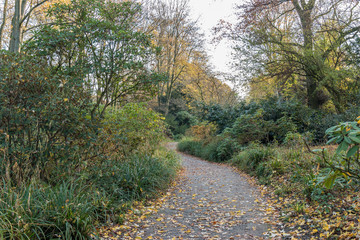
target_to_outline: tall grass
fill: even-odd
[[[179,167],[178,159],[174,152],[156,151],[153,156],[140,155],[134,156],[125,161],[110,160],[99,166],[90,167],[75,180],[68,179],[53,186],[40,182],[32,181],[30,184],[14,188],[10,187],[4,182],[0,188],[0,239],[12,240],[27,239],[90,239],[97,236],[96,226],[115,220],[122,212],[121,204],[129,206],[132,201],[153,198],[161,191],[165,190],[174,178]]]
[[[92,203],[100,196],[95,193],[89,194],[90,191],[80,182],[67,182],[63,182],[56,186],[47,186],[40,183],[32,182],[29,186],[16,189],[11,188],[4,184],[2,185],[0,193],[0,239],[52,239],[56,238],[71,239],[89,239],[91,233],[95,233],[94,222],[96,218],[96,205]]]

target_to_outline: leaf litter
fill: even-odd
[[[109,226],[102,229],[102,239],[106,240],[117,239],[269,239],[280,239],[282,234],[280,221],[276,220],[277,211],[264,196],[265,192],[261,192],[253,179],[244,174],[240,174],[233,168],[223,164],[211,163],[202,160],[185,154],[179,153],[182,159],[184,169],[175,183],[161,198],[146,205],[140,203],[127,213],[125,217],[127,221],[122,225]],[[171,143],[171,148],[175,149],[175,144]]]

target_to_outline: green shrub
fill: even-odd
[[[124,162],[114,160],[105,162],[100,166],[89,166],[86,172],[82,173],[80,180],[63,182],[54,186],[34,182],[26,187],[11,188],[5,183],[0,189],[0,239],[91,239],[92,234],[96,234],[96,226],[107,221],[117,221],[116,217],[121,213],[123,206],[130,206],[132,201],[152,198],[168,187],[179,168],[179,162],[176,153],[156,150],[153,156],[135,156]]]
[[[225,136],[231,136],[231,138],[236,140],[240,144],[247,144],[251,142],[256,141],[269,142],[269,138],[270,130],[274,128],[274,124],[273,121],[268,121],[264,120],[263,116],[264,110],[259,108],[254,114],[244,114],[237,118],[232,127],[228,128],[224,131]]]
[[[263,164],[274,158],[275,154],[274,150],[268,147],[252,147],[242,151],[233,157],[230,161],[231,164],[248,173],[255,175],[256,171],[260,176],[262,174],[268,175],[268,170],[262,169],[258,169],[258,172],[257,171],[257,167],[263,168],[269,166]]]
[[[218,148],[220,143],[220,140],[217,138],[215,138],[203,147],[201,153],[200,157],[204,159],[209,161],[218,162],[219,160]]]
[[[283,142],[285,146],[290,147],[298,147],[303,145],[303,137],[300,133],[294,132],[288,132],[285,137]]]
[[[186,131],[187,130],[192,126],[197,124],[198,123],[197,118],[188,112],[186,111],[181,111],[174,114],[169,114],[167,115],[165,120],[169,127],[173,135],[178,135],[180,134],[185,135]]]
[[[239,146],[237,143],[237,142],[230,138],[224,138],[226,139],[221,139],[218,143],[216,150],[217,159],[215,159],[219,162],[227,161],[231,159],[234,154],[239,150]]]
[[[228,160],[232,157],[234,153],[236,153],[239,148],[237,142],[230,138],[216,137],[212,138],[210,142],[204,143],[200,141],[191,140],[187,140],[181,141],[178,145],[178,150],[195,156],[203,158],[203,159],[215,162],[224,162]]]
[[[202,143],[198,141],[190,140],[186,140],[179,142],[179,144],[177,145],[177,149],[182,152],[184,152],[188,154],[200,157],[202,156],[201,153],[201,151],[203,147]]]
[[[155,156],[141,155],[133,155],[130,159],[123,161],[118,161],[110,160],[102,163],[102,165],[95,168],[89,173],[87,179],[100,191],[104,191],[108,197],[116,205],[129,201],[144,199],[147,199],[155,196],[158,192],[166,189],[172,180],[174,178],[179,167],[178,159],[174,153],[170,152],[166,153],[165,151],[159,152],[157,150]]]
[[[165,137],[165,126],[161,115],[146,107],[146,105],[142,103],[130,103],[117,110],[106,112],[105,118],[102,123],[102,129],[100,134],[99,141],[102,145],[103,151],[116,157],[122,156],[126,157],[136,153],[146,153],[151,154],[159,144]]]
[[[324,149],[319,149],[315,151],[320,153],[320,155],[328,167],[327,174],[322,178],[321,183],[327,188],[333,188],[336,182],[340,181],[344,178],[352,178],[353,180],[360,181],[360,126],[360,116],[356,118],[356,121],[350,122],[344,122],[332,127],[326,130],[326,134],[331,139],[326,143],[330,144],[332,143],[339,144],[334,155],[330,157],[327,156]]]
[[[283,116],[275,122],[275,128],[270,130],[274,131],[274,135],[275,139],[279,141],[279,142],[283,142],[286,137],[288,133],[297,132],[297,127],[295,123],[289,117],[285,116]]]
[[[187,134],[195,138],[196,139],[203,141],[207,141],[211,140],[211,138],[215,136],[216,130],[216,125],[212,123],[206,122],[201,122],[200,124],[196,125],[194,125],[188,129]]]
[[[71,169],[78,168],[82,163],[96,137],[97,123],[90,120],[88,114],[91,108],[91,94],[82,87],[81,73],[71,72],[67,75],[59,73],[53,73],[44,60],[18,54],[0,53],[0,148],[4,151],[0,156],[0,162],[5,163],[0,166],[0,173],[5,174],[7,181],[19,185],[32,178],[40,178],[51,181],[55,176],[51,173],[53,168],[57,166],[63,169]]]

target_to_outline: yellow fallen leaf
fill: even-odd
[[[318,230],[317,229],[313,229],[311,233],[314,234],[318,232]]]

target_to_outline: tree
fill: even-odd
[[[200,102],[206,104],[219,104],[223,105],[232,104],[236,102],[237,98],[236,92],[231,89],[227,84],[222,82],[218,77],[211,69],[208,58],[204,52],[194,51],[193,56],[191,62],[187,63],[187,71],[184,75],[182,81],[183,91],[186,95],[191,96],[193,102]]]
[[[49,0],[38,0],[34,1],[22,0],[15,0],[12,11],[11,29],[9,35],[10,37],[8,50],[11,52],[19,52],[22,43],[24,38],[23,33],[27,26],[31,23],[30,19],[35,10]],[[0,27],[0,46],[1,46],[4,34],[4,30],[7,23],[7,14],[9,9],[8,0],[4,0],[3,16],[2,23]]]
[[[341,54],[348,43],[360,30],[360,21],[356,13],[360,10],[359,1],[343,0],[254,0],[237,7],[239,19],[237,27],[229,27],[230,31],[224,32],[226,36],[238,42],[237,46],[239,50],[250,48],[257,65],[263,76],[275,78],[277,82],[281,81],[284,85],[290,79],[299,84],[296,89],[304,89],[305,97],[309,106],[316,109],[322,107],[328,100],[332,101],[340,112],[343,105],[339,97],[346,89],[339,87],[350,84],[349,75],[343,63],[344,58]]]
[[[158,76],[151,74],[147,65],[154,53],[150,36],[139,30],[138,16],[141,12],[141,5],[131,1],[124,1],[119,3],[103,0],[76,0],[69,3],[59,3],[54,5],[49,12],[50,16],[54,18],[54,23],[43,26],[27,44],[27,51],[39,54],[48,61],[54,71],[64,71],[71,75],[75,74],[80,75],[85,79],[84,87],[93,91],[95,104],[91,112],[92,119],[98,113],[101,118],[108,106],[114,106],[138,95],[144,96],[152,92]]]
[[[176,85],[183,77],[187,70],[187,64],[193,56],[194,51],[202,47],[202,36],[199,31],[196,21],[192,21],[190,18],[190,11],[187,0],[153,0],[155,1],[150,1],[151,7],[148,7],[149,30],[151,29],[154,39],[155,45],[158,46],[158,53],[155,59],[155,67],[157,72],[164,73],[167,77],[167,81],[161,82],[158,87],[158,108],[163,110],[164,114],[167,115],[169,111],[170,102],[172,97],[173,91],[176,87]],[[162,106],[162,97],[165,97],[165,106]]]
[[[3,7],[2,22],[0,26],[0,50],[2,45],[3,35],[4,31],[7,20],[8,4],[8,0],[5,0],[4,3]]]

